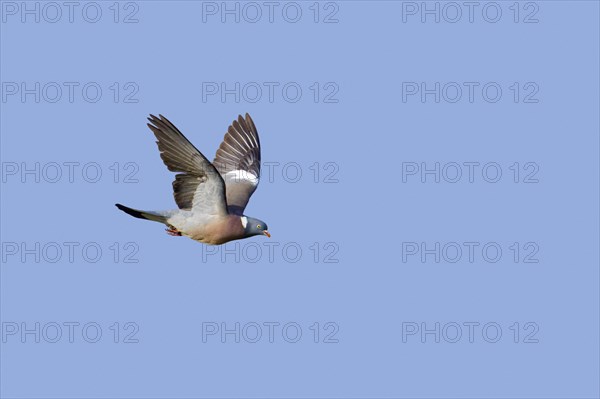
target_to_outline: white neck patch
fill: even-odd
[[[246,228],[248,220],[247,221],[247,217],[243,216],[241,217],[241,221],[243,228]]]

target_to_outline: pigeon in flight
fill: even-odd
[[[169,170],[177,173],[173,182],[174,197],[179,209],[163,211],[143,211],[116,204],[117,208],[132,216],[165,224],[167,233],[174,236],[185,236],[200,242],[213,245],[219,245],[230,241],[258,235],[270,236],[265,222],[242,214],[250,198],[259,184],[261,155],[258,133],[250,115],[246,114],[244,119],[241,115],[229,127],[212,163],[188,141],[186,137],[165,117],[150,115],[148,126],[156,137],[161,157]]]

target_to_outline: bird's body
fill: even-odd
[[[143,211],[116,204],[119,209],[135,217],[163,223],[168,227],[167,231],[170,235],[179,236],[183,235],[200,242],[213,245],[218,245],[231,241],[257,235],[269,235],[266,223],[243,214],[245,208],[260,179],[260,144],[257,132],[251,117],[247,113],[245,119],[240,116],[230,126],[212,164],[192,145],[174,125],[161,115],[157,118],[151,114],[148,125],[155,135],[162,158],[169,170],[182,173],[177,174],[173,183],[174,196],[179,209],[164,211]]]
[[[245,238],[245,230],[242,225],[241,217],[237,215],[228,215],[224,216],[207,218],[201,215],[195,215],[186,211],[177,212],[167,220],[168,224],[173,227],[181,234],[197,241],[213,245],[218,245],[235,240]]]

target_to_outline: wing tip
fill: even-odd
[[[158,126],[161,124],[165,124],[167,123],[172,125],[170,121],[164,116],[161,114],[160,113],[158,117],[153,114],[149,114],[149,117],[147,117],[147,120],[151,122],[153,124],[157,126]]]
[[[256,135],[257,141],[258,139],[258,133],[255,125],[253,120],[249,114],[250,113],[246,113],[246,122],[252,132]]]

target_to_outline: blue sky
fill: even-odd
[[[139,1],[50,6],[34,2],[1,2],[1,108],[2,213],[1,316],[2,323],[1,396],[16,397],[598,397],[598,147],[598,3],[590,2],[477,3],[473,8],[435,3],[381,1],[247,3]],[[163,164],[145,119],[149,113],[165,115],[211,160],[231,120],[248,111],[254,120],[262,143],[263,177],[245,212],[267,222],[273,238],[259,237],[211,248],[184,238],[168,236],[161,225],[131,218],[114,208],[114,202],[141,209],[175,208],[171,187],[173,176]]]

